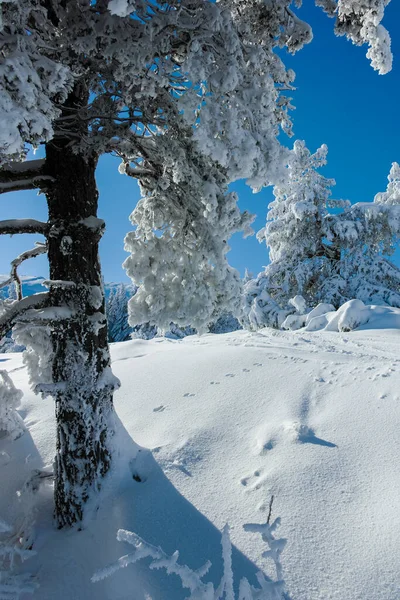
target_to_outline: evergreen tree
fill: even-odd
[[[366,304],[387,304],[393,306],[400,307],[400,269],[390,261],[390,257],[394,252],[398,244],[400,233],[400,170],[397,163],[393,163],[388,178],[389,183],[385,192],[379,193],[375,196],[374,202],[359,203],[350,207],[341,214],[330,216],[327,220],[327,235],[336,246],[340,248],[341,258],[338,268],[341,278],[345,283],[343,291],[344,301],[355,299],[361,300]]]
[[[244,323],[253,328],[267,326],[280,327],[287,316],[294,313],[304,314],[320,303],[333,306],[337,308],[349,300],[358,299],[367,304],[387,304],[400,307],[400,270],[387,258],[394,252],[400,233],[400,214],[399,169],[397,163],[392,164],[387,191],[376,195],[374,202],[359,203],[352,206],[346,201],[330,200],[330,188],[335,182],[322,176],[317,170],[326,163],[327,148],[323,146],[312,156],[302,142],[296,142],[287,172],[287,179],[283,186],[274,189],[275,201],[270,204],[267,226],[257,234],[260,241],[265,240],[270,249],[270,263],[256,279],[250,280],[244,285]]]
[[[244,304],[245,322],[256,328],[268,325],[279,327],[288,314],[294,311],[294,307],[289,305],[289,300],[299,295],[305,299],[306,305],[312,307],[321,301],[333,302],[340,293],[331,286],[326,290],[325,282],[328,278],[332,281],[340,254],[339,250],[326,242],[325,220],[329,208],[343,207],[347,203],[330,199],[331,187],[335,184],[334,180],[326,178],[317,171],[326,164],[327,146],[321,146],[313,155],[306,147],[304,142],[296,141],[290,156],[287,168],[285,181],[280,185],[274,187],[275,200],[270,204],[267,216],[267,226],[256,234],[260,242],[265,241],[269,249],[270,263],[256,279],[248,281],[244,287]]]

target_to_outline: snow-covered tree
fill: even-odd
[[[46,196],[49,214],[48,223],[31,219],[0,221],[0,234],[32,233],[45,235],[50,268],[49,291],[29,298],[18,297],[0,317],[0,338],[19,320],[18,337],[27,348],[25,355],[34,389],[55,398],[57,425],[57,451],[55,463],[55,508],[59,527],[81,521],[84,506],[93,490],[98,490],[111,465],[112,395],[119,383],[111,374],[104,297],[97,247],[105,224],[97,215],[96,164],[101,153],[112,153],[121,157],[121,171],[139,180],[143,196],[131,217],[136,230],[127,236],[127,271],[139,287],[133,308],[132,322],[202,326],[227,309],[237,311],[240,279],[225,259],[230,235],[237,230],[249,231],[250,216],[237,210],[236,196],[227,192],[229,182],[244,177],[254,189],[281,180],[286,153],[276,138],[281,128],[290,134],[289,99],[284,92],[292,88],[293,72],[287,71],[274,49],[285,46],[293,53],[312,39],[311,28],[294,15],[291,0],[261,2],[254,0],[173,0],[166,5],[146,0],[13,0],[2,3],[0,93],[0,192],[38,188]],[[25,161],[28,145],[45,145],[45,159]],[[358,43],[382,33],[376,28],[359,38],[351,29],[351,38]],[[361,16],[356,12],[345,17],[357,29]],[[11,276],[19,289],[16,268]]]
[[[400,214],[399,169],[397,163],[393,164],[388,178],[389,182],[386,192],[377,194],[373,202],[359,203],[351,206],[349,202],[330,200],[330,187],[335,181],[327,179],[317,172],[318,168],[325,164],[327,148],[323,146],[312,156],[302,142],[296,142],[287,172],[287,180],[283,186],[274,189],[275,201],[270,204],[267,225],[258,235],[260,242],[265,240],[270,249],[270,263],[259,276],[246,282],[244,288],[244,323],[253,328],[267,326],[280,327],[285,320],[288,327],[292,323],[301,323],[311,309],[321,303],[337,308],[353,298],[369,304],[387,304],[400,307],[400,269],[387,258],[394,252],[400,233]],[[337,209],[332,214],[328,209]]]
[[[322,301],[333,302],[339,292],[333,288],[331,279],[335,273],[335,266],[340,257],[340,252],[333,246],[326,243],[325,220],[329,208],[340,208],[346,205],[344,201],[330,199],[331,189],[335,182],[319,173],[318,169],[326,164],[327,146],[321,146],[313,155],[306,147],[304,142],[296,141],[290,156],[287,168],[285,181],[281,185],[273,187],[275,199],[269,206],[266,227],[258,232],[257,236],[260,242],[265,241],[269,249],[270,263],[256,279],[248,281],[244,287],[244,322],[256,328],[268,325],[279,327],[288,314],[295,311],[295,307],[290,305],[289,300],[297,296],[302,296],[308,306],[312,307]],[[328,291],[325,283],[328,278],[331,283]]]
[[[357,203],[338,215],[332,215],[327,218],[326,228],[327,236],[340,251],[341,258],[337,270],[345,284],[342,291],[343,302],[353,299],[358,299],[367,304],[388,304],[392,306],[400,307],[400,269],[388,258],[394,253],[400,238],[400,170],[397,163],[393,163],[388,178],[389,183],[385,192],[379,193],[375,196],[374,202]]]

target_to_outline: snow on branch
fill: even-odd
[[[0,170],[0,194],[15,191],[20,191],[41,188],[55,180],[51,176],[46,174],[45,169],[45,159],[33,160],[19,163],[17,162],[8,164]]]
[[[13,283],[15,284],[17,300],[22,300],[22,284],[19,276],[17,270],[21,263],[28,259],[36,257],[42,254],[47,253],[47,244],[40,242],[36,242],[35,247],[28,251],[24,252],[14,259],[11,263],[11,270],[10,277],[6,280],[0,282],[0,289],[9,285]]]
[[[114,563],[94,574],[91,582],[98,582],[110,576],[119,570],[146,558],[152,558],[149,569],[165,569],[168,574],[176,574],[181,580],[182,587],[190,590],[190,598],[200,600],[282,600],[284,596],[284,582],[282,578],[282,566],[280,562],[280,555],[287,541],[275,538],[274,534],[281,520],[277,519],[272,523],[243,525],[246,531],[260,533],[262,539],[267,545],[268,549],[261,555],[265,558],[272,559],[275,566],[277,580],[272,580],[262,572],[258,572],[256,576],[259,587],[253,587],[245,577],[240,581],[238,594],[235,594],[234,585],[234,574],[232,568],[232,549],[228,524],[223,528],[221,540],[223,563],[223,573],[220,583],[216,588],[212,582],[206,582],[202,581],[212,565],[208,560],[205,565],[197,570],[193,570],[189,567],[178,563],[179,555],[178,550],[169,556],[160,547],[156,547],[146,542],[135,533],[120,529],[117,534],[117,539],[131,544],[135,549],[132,553],[121,557]]]
[[[49,227],[48,223],[43,222],[33,219],[12,219],[0,221],[0,234],[8,234],[10,235],[28,233],[36,233],[46,235],[48,231]]]
[[[31,309],[43,308],[47,303],[49,296],[49,292],[42,292],[26,297],[21,300],[7,303],[5,303],[0,307],[3,311],[0,315],[0,339],[6,335],[12,328],[21,315]]]

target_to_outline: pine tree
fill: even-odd
[[[267,326],[280,327],[288,315],[295,313],[302,315],[321,303],[338,308],[349,300],[358,299],[367,304],[387,304],[400,307],[400,270],[388,258],[394,251],[400,235],[400,214],[399,169],[397,163],[393,164],[388,178],[389,182],[386,192],[377,194],[373,202],[359,203],[352,206],[346,201],[330,200],[330,188],[335,182],[322,176],[317,170],[326,163],[327,148],[323,146],[312,156],[302,142],[296,142],[287,172],[287,180],[284,185],[274,189],[275,201],[270,204],[267,225],[258,235],[260,241],[265,240],[270,249],[270,263],[256,279],[250,280],[244,285],[244,323],[253,328]]]
[[[390,257],[394,252],[400,238],[400,170],[397,163],[393,163],[388,178],[388,185],[386,191],[377,194],[372,202],[359,203],[350,207],[341,214],[330,216],[327,220],[327,235],[341,251],[341,259],[338,268],[341,277],[345,282],[343,293],[344,300],[357,299],[361,300],[366,304],[386,304],[393,306],[400,307],[400,269],[390,261]]]
[[[280,186],[275,186],[273,191],[275,199],[269,206],[266,227],[259,232],[257,236],[260,242],[264,240],[269,248],[270,263],[257,278],[246,283],[244,287],[244,301],[245,322],[256,328],[268,325],[279,327],[288,314],[296,310],[288,301],[298,295],[303,297],[307,306],[312,307],[322,301],[334,303],[339,300],[342,281],[338,276],[338,290],[333,288],[332,283],[336,270],[336,265],[340,259],[340,250],[326,242],[325,219],[328,213],[328,208],[339,208],[345,206],[345,202],[330,199],[331,187],[335,184],[334,180],[326,178],[317,171],[326,164],[327,146],[321,146],[313,155],[306,147],[304,142],[296,140],[289,160],[285,180]],[[330,286],[328,291],[324,283],[330,278]]]

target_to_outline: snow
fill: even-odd
[[[31,597],[37,600],[180,600],[187,597],[178,578],[162,570],[150,570],[144,559],[95,584],[90,578],[131,550],[116,538],[118,529],[128,530],[169,557],[179,550],[179,564],[197,570],[209,560],[213,564],[203,580],[218,585],[223,573],[221,531],[229,522],[235,590],[243,576],[257,587],[256,573],[260,568],[276,580],[272,558],[261,558],[266,546],[261,539],[242,527],[247,523],[266,523],[272,494],[274,498],[271,519],[281,518],[279,536],[288,540],[279,558],[288,594],[294,600],[397,600],[400,596],[400,531],[398,513],[400,492],[398,419],[400,394],[400,310],[380,306],[356,332],[262,330],[256,333],[241,331],[220,335],[191,336],[180,340],[160,338],[112,344],[113,371],[123,384],[114,396],[117,411],[115,445],[119,452],[103,491],[98,510],[80,532],[54,530],[52,523],[52,493],[48,475],[39,487],[37,471],[52,464],[55,447],[54,406],[50,398],[40,399],[30,393],[21,354],[9,354],[0,360],[18,388],[24,391],[19,411],[28,430],[15,441],[0,439],[1,474],[0,519],[31,537],[35,554],[21,566],[23,573],[31,573],[40,586]]]

